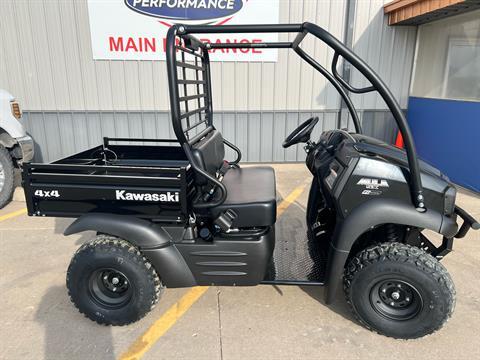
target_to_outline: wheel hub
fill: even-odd
[[[398,300],[400,297],[400,293],[396,291],[394,293],[393,291],[391,295],[394,300]]]
[[[396,320],[407,320],[415,316],[420,311],[423,306],[423,301],[418,291],[410,284],[402,280],[385,280],[377,283],[372,289],[370,293],[370,300],[373,307],[378,313],[388,318]]]
[[[403,308],[408,306],[411,302],[413,297],[412,288],[407,285],[402,285],[402,283],[394,281],[389,281],[383,283],[380,287],[379,295],[382,301],[386,304],[393,307],[398,308]]]
[[[113,269],[100,269],[93,272],[90,278],[90,293],[93,299],[99,304],[105,307],[118,307],[122,306],[129,301],[132,295],[132,290],[126,276],[122,273]]]

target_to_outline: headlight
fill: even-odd
[[[19,105],[18,102],[14,101],[12,101],[11,104],[11,108],[12,114],[15,118],[20,119],[22,115],[22,113]]]

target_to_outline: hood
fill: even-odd
[[[383,158],[389,162],[395,163],[408,169],[408,161],[405,150],[396,147],[374,138],[363,135],[354,134],[354,136],[358,142],[353,145],[357,151],[365,153],[372,153]],[[431,175],[440,177],[448,181],[448,177],[445,175],[437,168],[425,161],[419,158],[419,165],[422,172],[427,173]]]
[[[14,101],[15,99],[15,98],[12,94],[5,90],[4,89],[0,89],[0,101],[9,101],[7,102]]]

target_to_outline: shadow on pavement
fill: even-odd
[[[323,281],[325,276],[325,270],[327,261],[328,245],[319,243],[314,244],[309,242],[306,232],[306,211],[305,207],[295,201],[277,221],[276,228],[276,247],[284,246],[287,243],[289,247],[296,246],[295,252],[289,249],[288,259],[284,259],[284,262],[288,263],[289,271],[287,275],[293,279],[305,280],[304,279]],[[322,286],[299,286],[303,291],[312,298],[348,320],[356,321],[348,306],[343,294],[342,286],[339,286],[339,290],[336,296],[333,304],[325,305],[325,288]],[[304,248],[308,248],[308,257],[306,256]],[[323,241],[318,238],[317,241]],[[284,240],[289,240],[288,243]]]
[[[338,292],[333,303],[329,305],[325,305],[325,287],[317,286],[300,286],[301,289],[308,295],[321,304],[340,315],[346,319],[351,321],[356,322],[356,321],[343,295],[343,291]]]
[[[111,328],[98,325],[86,318],[76,310],[68,297],[67,291],[64,286],[55,286],[48,289],[43,297],[38,308],[35,318],[44,328],[44,359],[115,359]]]

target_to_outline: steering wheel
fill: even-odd
[[[311,117],[300,125],[286,138],[282,144],[283,148],[287,148],[293,145],[303,142],[307,142],[310,140],[310,136],[313,129],[320,119],[317,117]]]

